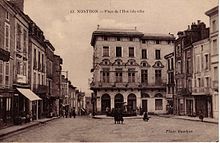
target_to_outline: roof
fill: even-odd
[[[150,33],[145,33],[145,34],[136,30],[136,28],[134,29],[123,29],[107,28],[98,28],[97,30],[92,33],[91,45],[94,46],[95,42],[97,36],[117,36],[121,37],[119,36],[132,37],[140,37],[141,39],[158,40],[175,40],[175,38],[173,34],[166,34]]]
[[[143,37],[142,38],[142,39],[157,40],[175,40],[175,39],[174,35],[170,34],[165,34],[151,33],[145,33]]]
[[[208,16],[212,16],[210,15],[218,14],[218,6],[215,7],[211,9],[204,13]]]
[[[94,46],[95,42],[95,37],[98,36],[121,36],[136,37],[142,37],[143,35],[143,33],[138,31],[135,29],[122,29],[106,28],[98,28],[97,30],[92,33],[91,45]]]

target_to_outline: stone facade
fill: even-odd
[[[210,19],[210,35],[209,40],[210,38],[211,60],[211,78],[212,98],[212,102],[213,116],[214,118],[218,118],[219,114],[219,102],[218,89],[219,85],[218,83],[219,75],[218,77],[219,71],[219,66],[218,68],[219,62],[219,40],[218,42],[219,36],[218,34],[219,30],[219,21],[218,6],[211,9],[205,13]]]
[[[194,116],[195,114],[195,99],[192,95],[192,91],[193,65],[193,43],[207,38],[209,34],[209,28],[206,28],[206,25],[202,22],[198,21],[198,23],[192,23],[191,26],[188,26],[188,29],[183,31],[179,31],[178,33],[178,37],[175,42],[175,72],[176,90],[174,105],[175,110],[175,114],[182,115],[187,115]]]
[[[193,94],[195,100],[195,104],[193,108],[196,108],[192,110],[194,110],[196,115],[199,115],[201,111],[202,111],[205,117],[212,117],[212,109],[211,104],[212,106],[211,89],[211,78],[210,53],[210,46],[208,38],[194,43],[193,44],[193,66],[193,71],[192,90],[192,96]]]
[[[145,111],[157,113],[166,113],[166,107],[167,103],[166,96],[166,83],[167,77],[166,72],[167,70],[166,61],[163,57],[174,50],[174,36],[169,34],[165,35],[161,34],[144,34],[134,29],[107,29],[99,28],[93,32],[91,43],[93,47],[93,81],[90,89],[94,91],[96,98],[97,113],[105,113],[106,108],[124,108],[124,110],[128,112]]]

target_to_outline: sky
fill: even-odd
[[[55,53],[61,56],[63,60],[63,64],[62,66],[64,71],[68,71],[68,77],[72,84],[82,91],[85,91],[87,96],[89,96],[91,91],[89,89],[89,81],[92,77],[90,70],[92,67],[92,59],[93,49],[90,44],[92,32],[96,30],[98,24],[102,28],[119,28],[134,29],[136,26],[138,31],[145,33],[157,33],[166,34],[171,33],[176,35],[178,31],[186,30],[189,24],[190,25],[198,20],[202,20],[209,28],[209,17],[205,15],[206,11],[218,5],[218,0],[24,0],[24,12],[29,15],[34,22],[43,30],[45,36],[52,44],[56,48]],[[96,13],[86,13],[78,12],[79,11],[86,10],[99,11]],[[110,11],[116,11],[124,10],[128,10],[128,13],[110,13]],[[130,10],[136,11],[136,13],[129,12]]]

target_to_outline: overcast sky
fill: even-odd
[[[63,60],[63,70],[68,70],[69,72],[68,77],[75,87],[76,86],[83,91],[86,91],[88,95],[90,91],[89,89],[88,80],[92,76],[90,70],[92,67],[92,48],[90,43],[92,32],[97,29],[98,23],[100,27],[128,28],[133,28],[136,26],[140,32],[149,33],[161,33],[166,34],[170,32],[175,34],[179,31],[184,30],[193,22],[200,20],[204,22],[209,26],[209,18],[204,13],[208,10],[218,5],[218,0],[24,0],[25,4],[25,13],[29,15],[44,32],[46,38],[52,43],[55,48],[55,53],[61,56]],[[102,10],[142,10],[143,13],[101,13]],[[100,11],[97,13],[77,13],[77,10],[87,10],[87,9]],[[70,13],[71,9],[75,11],[75,13]]]

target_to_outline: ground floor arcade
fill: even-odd
[[[102,90],[104,91],[98,91],[96,97],[97,114],[98,113],[105,114],[107,110],[111,110],[114,108],[123,108],[125,112],[130,112],[130,113],[134,112],[138,113],[143,112],[149,112],[153,113],[162,114],[167,113],[167,104],[168,104],[167,100],[165,96],[165,92],[152,91],[142,92],[139,90],[125,90],[127,91],[122,90],[118,91],[119,90],[111,91],[106,91]]]

